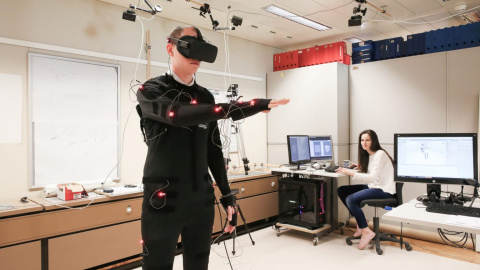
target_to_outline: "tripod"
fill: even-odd
[[[231,124],[227,124],[224,131],[226,137],[230,138],[232,132],[232,128],[234,129],[237,141],[239,155],[241,156],[244,166],[245,175],[248,175],[248,172],[250,169],[248,164],[249,162],[248,158],[246,157],[244,144],[242,130],[241,125],[237,121],[233,121]],[[238,84],[231,84],[227,92],[227,99],[229,103],[233,103],[237,101],[242,96],[238,97]],[[231,160],[229,157],[230,151],[230,144],[228,143],[224,149],[223,147],[223,154],[227,171]]]
[[[239,204],[236,204],[236,208],[244,224],[246,230],[249,236],[253,246],[254,244],[255,246],[255,242],[253,239],[251,235],[247,224],[242,212]],[[235,240],[237,236],[237,229],[235,228],[233,233],[232,235],[233,247],[232,254],[235,255]],[[224,228],[226,228],[228,222],[228,218],[227,218],[224,225]]]

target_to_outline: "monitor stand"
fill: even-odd
[[[298,165],[290,167],[290,170],[294,171],[301,170],[306,170],[308,167],[304,165],[305,166],[301,166],[301,164],[298,164]]]
[[[464,187],[462,184],[461,189],[461,193],[460,193],[461,195],[457,197],[458,200],[464,202],[471,201],[472,199],[472,197],[466,196],[464,196],[464,192],[463,191]]]
[[[427,195],[422,195],[417,197],[417,200],[422,202],[435,201],[441,198],[440,193],[441,195],[441,185],[439,184],[427,184]]]
[[[302,164],[298,164],[295,168],[295,166],[290,167],[290,170],[295,171],[300,170],[300,165]]]

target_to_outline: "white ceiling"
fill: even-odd
[[[368,10],[363,20],[385,20],[366,22],[361,26],[348,27],[348,20],[353,14],[353,8],[359,5],[355,1],[349,0],[199,0],[195,1],[177,0],[149,0],[154,5],[159,4],[163,8],[162,12],[155,15],[206,29],[212,29],[211,21],[207,13],[206,18],[199,16],[199,11],[193,8],[199,8],[200,4],[209,3],[214,21],[218,21],[221,27],[226,26],[227,22],[232,26],[230,22],[233,15],[243,19],[242,25],[233,30],[228,31],[230,35],[281,49],[298,49],[338,41],[350,37],[357,37],[363,40],[378,40],[401,36],[405,37],[410,34],[466,24],[458,15],[444,20],[439,20],[457,14],[453,8],[460,4],[466,4],[468,9],[480,6],[480,0],[373,0],[367,2],[378,7],[384,6],[390,17],[377,11],[369,5],[364,5]],[[275,5],[296,14],[301,15],[332,28],[326,31],[318,31],[266,12],[261,8],[269,5]],[[126,8],[132,4],[148,10],[148,7],[143,0],[98,0]],[[421,24],[393,23],[406,20]],[[137,14],[147,18],[148,14],[137,11]],[[480,12],[480,8],[474,10]]]

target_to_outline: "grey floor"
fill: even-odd
[[[415,245],[412,251],[401,250],[397,247],[388,245],[381,246],[384,252],[381,256],[377,255],[372,244],[364,250],[357,250],[356,245],[348,246],[345,241],[345,236],[330,234],[320,237],[317,247],[312,245],[313,236],[307,233],[289,230],[283,232],[278,238],[275,231],[270,228],[266,228],[251,233],[256,245],[251,244],[248,235],[239,236],[236,241],[236,254],[232,257],[232,240],[226,241],[226,246],[229,252],[234,270],[269,269],[281,270],[320,269],[345,269],[353,266],[357,269],[382,270],[387,268],[391,270],[418,269],[449,269],[476,270],[480,269],[480,265],[415,251]],[[212,245],[209,269],[214,270],[230,270],[223,243],[219,245]],[[175,259],[174,270],[183,270],[182,256],[178,255]]]

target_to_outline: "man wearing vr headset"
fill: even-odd
[[[209,173],[209,168],[222,194],[221,203],[228,213],[229,224],[224,231],[230,233],[235,229],[236,221],[235,197],[231,192],[227,178],[217,120],[229,118],[236,120],[242,119],[260,112],[268,112],[272,108],[289,103],[289,99],[274,100],[260,99],[232,104],[215,104],[213,95],[207,90],[196,83],[195,76],[201,61],[214,62],[218,48],[205,42],[199,30],[194,27],[176,27],[168,38],[167,49],[171,62],[171,68],[168,73],[145,82],[137,94],[139,104],[136,109],[141,117],[142,130],[148,149],[143,176],[144,196],[142,211],[142,234],[144,245],[144,262],[143,269],[172,269],[178,237],[181,233],[184,269],[208,269],[208,265],[214,216],[215,199],[213,182]]]

